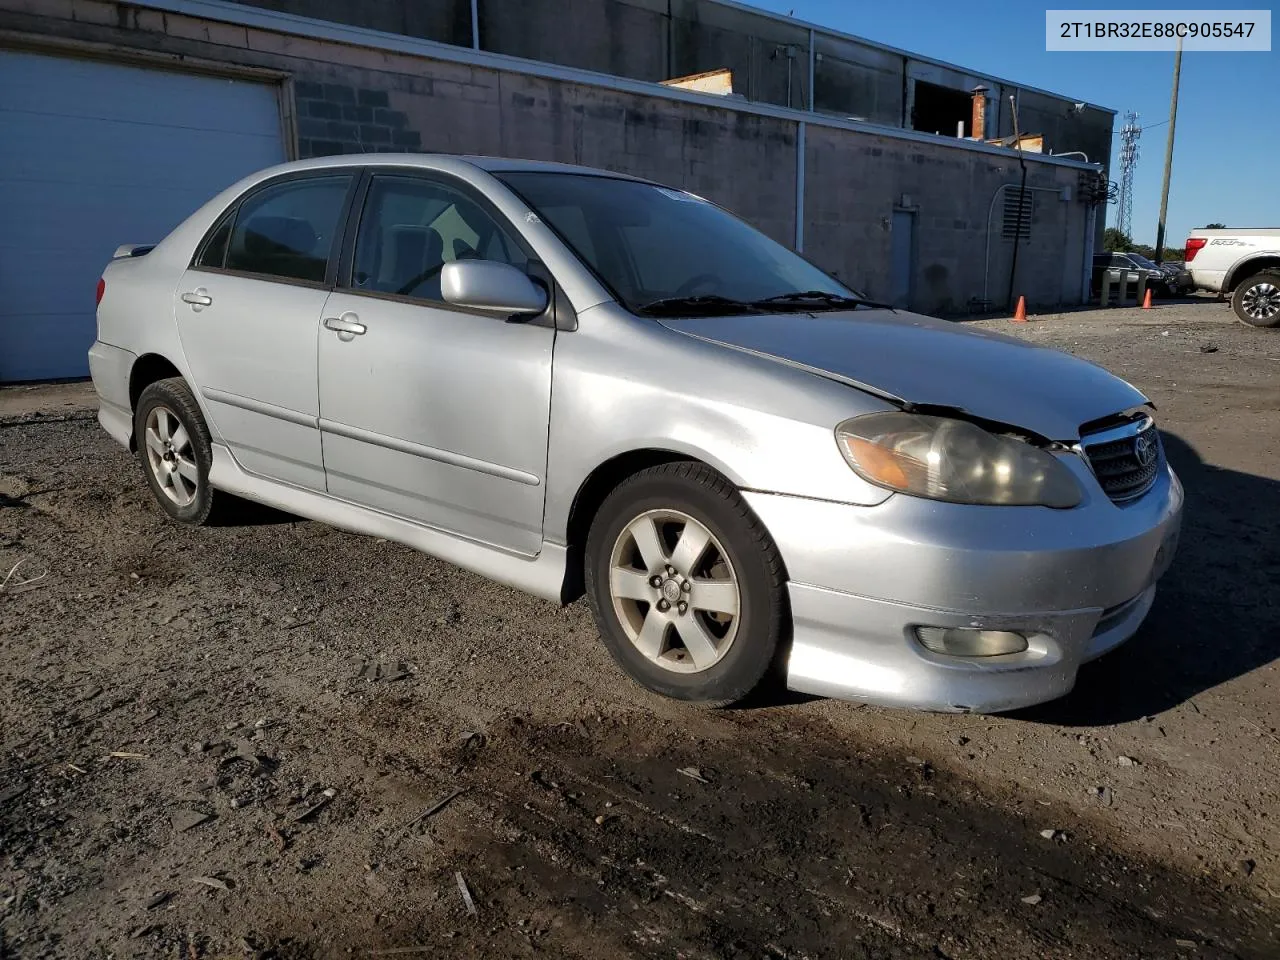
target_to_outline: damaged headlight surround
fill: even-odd
[[[840,424],[834,434],[843,457],[860,477],[876,485],[921,498],[976,505],[1037,505],[1060,509],[1072,508],[1083,500],[1083,490],[1071,471],[1053,455],[1019,438],[997,435],[964,420],[893,411],[855,417]]]

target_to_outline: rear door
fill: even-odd
[[[174,306],[185,357],[216,429],[246,471],[321,491],[325,489],[318,420],[317,341],[321,314],[335,275],[340,233],[357,178],[352,170],[336,169],[291,175],[259,185],[229,210],[211,230],[176,289]]]
[[[355,233],[350,280],[328,299],[319,341],[319,413],[329,494],[530,556],[541,548],[554,328],[539,320],[517,323],[453,307],[440,298],[440,270],[450,259],[473,258],[501,261],[536,274],[539,268],[513,228],[470,187],[443,175],[373,174]]]

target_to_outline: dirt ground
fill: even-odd
[[[1183,545],[1144,630],[1126,646],[1086,668],[1069,698],[1032,710],[998,717],[925,715],[789,696],[717,713],[656,699],[628,683],[611,664],[581,602],[561,610],[397,546],[255,508],[228,526],[192,530],[171,525],[152,504],[136,463],[104,434],[71,387],[43,406],[0,391],[0,580],[0,771],[0,957],[322,958],[356,956],[651,958],[1092,958],[1280,957],[1280,674],[1280,332],[1246,329],[1222,305],[1207,300],[1155,309],[1086,312],[987,325],[1096,360],[1150,393],[1189,496]]]

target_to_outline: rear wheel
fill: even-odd
[[[1237,286],[1232,296],[1232,306],[1238,318],[1246,324],[1259,327],[1275,327],[1280,325],[1280,272],[1267,271],[1248,277]]]
[[[673,698],[723,705],[742,699],[763,681],[777,657],[785,625],[785,576],[776,546],[734,486],[703,464],[672,463],[645,470],[622,483],[602,504],[588,536],[585,576],[587,599],[611,655],[634,680],[651,690]]]
[[[173,519],[184,524],[201,525],[208,520],[215,503],[214,492],[208,480],[211,457],[211,441],[207,427],[189,388],[182,378],[168,378],[148,385],[141,393],[135,411],[134,429],[142,471],[161,509]]]

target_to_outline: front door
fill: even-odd
[[[319,341],[319,407],[328,493],[473,539],[532,556],[541,547],[554,329],[537,323],[516,323],[452,307],[440,298],[440,271],[446,261],[468,257],[499,260],[527,270],[531,259],[514,231],[464,185],[436,175],[373,175],[356,234],[350,281],[328,298]]]
[[[319,409],[316,375],[318,330],[336,260],[340,225],[355,175],[341,172],[272,181],[246,196],[213,227],[175,292],[175,309],[184,355],[215,429],[246,471],[321,491],[325,489],[318,423]]]

